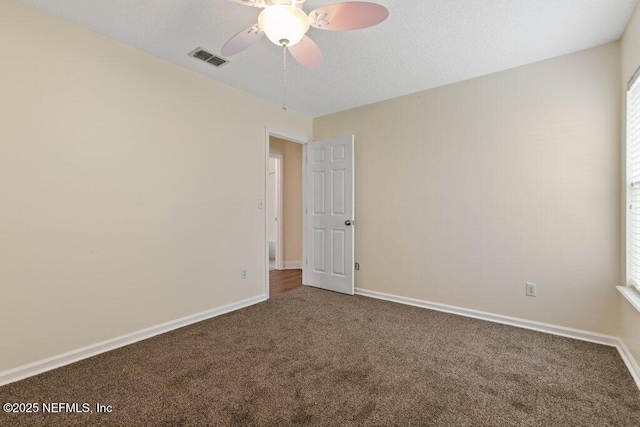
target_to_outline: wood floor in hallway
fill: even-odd
[[[271,270],[269,273],[270,298],[302,287],[302,269],[296,269],[294,270]]]

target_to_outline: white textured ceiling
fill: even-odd
[[[369,0],[384,5],[390,10],[389,19],[380,25],[366,29],[341,33],[311,29],[308,34],[324,52],[325,64],[320,70],[309,70],[289,60],[287,103],[291,109],[315,117],[420,91],[616,41],[622,34],[638,0]],[[217,55],[230,37],[257,21],[259,10],[226,0],[21,0],[26,3],[137,48],[276,103],[282,103],[282,51],[265,37],[255,45],[230,59],[230,63],[218,69],[186,55],[200,45]],[[344,0],[307,0],[303,7],[307,11]]]

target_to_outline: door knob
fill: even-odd
[[[345,223],[346,226],[350,226],[351,224],[351,220],[346,220]]]

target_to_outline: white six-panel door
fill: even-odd
[[[306,206],[307,216],[305,235],[306,247],[306,285],[354,295],[354,240],[355,228],[354,205],[354,136],[350,135],[307,144],[307,178],[306,182],[307,188]]]

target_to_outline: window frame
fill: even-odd
[[[627,287],[631,288],[640,294],[640,282],[638,283],[632,278],[630,256],[630,227],[632,219],[630,213],[633,207],[631,196],[632,190],[640,186],[640,181],[632,182],[633,177],[631,171],[631,147],[630,140],[632,123],[636,120],[640,126],[640,108],[638,112],[639,117],[632,120],[630,116],[630,96],[633,90],[637,91],[638,101],[640,101],[640,66],[629,81],[627,87],[626,95],[625,132],[626,167],[625,172],[626,208],[626,219],[625,223],[626,229],[626,246],[625,250],[626,270],[626,276],[625,280]],[[638,267],[638,273],[640,273],[640,267]]]

